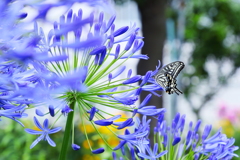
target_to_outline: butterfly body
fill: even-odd
[[[179,61],[175,61],[161,68],[154,77],[155,81],[161,86],[163,87],[168,94],[173,94],[174,92],[178,95],[183,93],[177,88],[176,78],[180,72],[184,67],[185,66],[183,62]]]

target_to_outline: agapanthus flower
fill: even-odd
[[[0,60],[0,102],[2,106],[13,105],[12,109],[1,107],[1,115],[12,119],[18,121],[16,118],[26,117],[25,110],[35,108],[35,112],[37,116],[44,116],[49,115],[58,119],[62,116],[68,116],[65,131],[67,137],[70,137],[69,133],[75,122],[73,117],[79,117],[81,125],[85,127],[84,123],[91,123],[94,129],[98,130],[97,125],[104,126],[109,130],[108,126],[112,126],[118,129],[123,129],[134,124],[132,117],[137,113],[145,115],[157,116],[164,111],[152,106],[147,106],[143,105],[139,108],[134,106],[142,90],[153,91],[162,89],[160,88],[151,88],[151,71],[147,72],[146,75],[131,76],[132,69],[129,69],[128,74],[124,75],[128,68],[123,64],[131,58],[144,59],[149,58],[145,55],[136,55],[136,52],[143,47],[142,37],[137,34],[139,29],[135,24],[118,28],[116,28],[114,23],[116,16],[114,15],[105,21],[103,12],[96,16],[94,12],[83,18],[83,12],[80,8],[76,13],[69,8],[78,0],[72,1],[65,1],[55,4],[51,4],[38,2],[29,4],[31,1],[18,1],[14,3],[1,2],[1,29]],[[57,7],[67,5],[69,11],[64,15],[60,16],[59,21],[53,22],[53,27],[46,35],[44,30],[38,26],[37,20],[40,19],[47,22],[46,17],[49,10],[53,7]],[[56,145],[47,135],[56,132],[51,130],[47,129],[48,120],[45,120],[43,129],[39,124],[37,127],[45,132],[35,132],[26,128],[27,132],[31,134],[38,133],[42,135],[32,144],[31,148],[35,146],[39,141],[45,139],[53,146]],[[34,22],[22,22],[21,19],[27,17],[27,13],[20,14],[19,11],[25,6],[29,6],[35,8],[38,12],[37,16],[33,18]],[[116,122],[121,116],[110,112],[108,108],[132,113],[130,117],[126,118],[121,122]],[[136,146],[137,141],[128,134],[124,137],[119,136],[128,142],[128,146]],[[104,152],[104,148],[92,149],[90,145],[91,152],[95,154]],[[149,133],[140,130],[132,136],[144,136]],[[72,141],[73,149],[77,150],[80,147]],[[33,29],[30,31],[22,28],[33,25]],[[78,2],[89,2],[94,5],[93,1],[81,0]],[[104,136],[98,132],[100,137],[104,139]],[[35,125],[39,122],[34,118]],[[89,138],[84,128],[87,140]],[[68,138],[64,138],[64,141],[68,142]],[[20,106],[26,106],[23,108],[17,108]],[[47,106],[47,110],[41,109]],[[100,4],[100,0],[95,3]],[[8,6],[8,10],[3,8]],[[121,43],[126,41],[126,45]]]
[[[133,136],[138,134],[139,130],[143,130],[146,132],[150,132],[149,130],[150,120],[146,121],[146,117],[144,115],[142,122],[139,120],[138,126],[135,130],[135,132],[129,135],[120,136],[120,138],[124,139],[116,149],[122,148],[130,140],[135,140],[134,145],[137,149],[134,155],[142,158],[154,160],[161,159],[172,159],[176,160],[180,159],[203,160],[221,160],[219,159],[229,160],[235,157],[239,157],[234,153],[239,147],[234,146],[235,138],[228,138],[225,134],[221,133],[221,128],[215,134],[211,135],[211,125],[206,125],[201,135],[199,130],[201,125],[201,120],[197,121],[196,125],[194,127],[192,122],[189,123],[188,127],[185,127],[185,115],[181,116],[178,112],[172,121],[169,125],[165,119],[164,121],[164,114],[160,114],[158,118],[158,122],[154,129],[154,146],[151,150],[151,143],[145,144],[141,143],[143,139],[149,141],[149,134],[143,134],[140,136]]]
[[[41,135],[31,144],[30,148],[32,148],[38,143],[42,140],[46,140],[51,146],[55,147],[56,145],[53,140],[49,137],[49,134],[52,134],[57,132],[61,130],[62,128],[63,127],[58,127],[53,129],[49,129],[48,127],[49,123],[49,120],[47,119],[44,120],[43,125],[42,127],[36,117],[34,117],[34,122],[37,127],[40,130],[26,129],[25,130],[26,132],[30,134],[37,135]]]

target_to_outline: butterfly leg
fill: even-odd
[[[177,95],[182,94],[182,92],[176,87],[175,86],[174,91]]]

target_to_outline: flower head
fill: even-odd
[[[129,130],[125,130],[125,135],[120,135],[118,136],[121,140],[118,146],[113,149],[116,150],[121,149],[124,156],[125,152],[124,146],[126,145],[130,151],[131,157],[136,157],[144,159],[156,160],[165,159],[182,159],[186,158],[193,160],[217,160],[224,159],[228,160],[235,156],[235,158],[239,156],[233,152],[239,148],[236,146],[234,146],[235,138],[227,138],[226,135],[221,133],[221,129],[217,131],[214,135],[210,136],[211,129],[211,125],[206,125],[203,132],[200,137],[199,130],[201,125],[201,121],[199,120],[194,127],[192,122],[189,123],[189,128],[185,128],[185,115],[181,115],[177,113],[171,123],[172,124],[168,124],[166,120],[164,120],[164,115],[163,113],[158,116],[158,122],[154,129],[154,145],[152,145],[149,139],[150,125],[151,120],[146,118],[144,115],[142,121],[139,119],[137,119],[137,126],[132,134]],[[148,97],[141,103],[143,104],[147,101],[150,96],[146,96]],[[113,157],[117,157],[116,156],[113,152]]]
[[[153,91],[157,89],[151,86],[151,71],[147,72],[146,75],[131,75],[131,70],[124,76],[127,67],[123,64],[131,58],[144,59],[149,58],[145,55],[136,55],[136,52],[143,47],[142,37],[137,34],[139,29],[135,24],[118,28],[114,25],[115,15],[106,20],[103,13],[95,16],[94,12],[83,18],[83,12],[80,8],[76,13],[69,8],[76,2],[75,0],[52,4],[39,2],[28,4],[27,1],[18,1],[18,3],[0,3],[1,15],[5,22],[1,24],[1,40],[3,40],[0,45],[0,103],[5,107],[1,107],[0,115],[14,120],[21,123],[16,119],[26,117],[25,110],[37,107],[36,112],[36,116],[44,116],[49,115],[53,117],[79,117],[81,124],[90,123],[94,129],[98,130],[98,126],[103,126],[107,128],[111,126],[121,130],[134,124],[132,117],[123,118],[123,122],[116,122],[122,115],[113,115],[112,110],[130,112],[133,116],[137,113],[145,115],[152,115],[157,116],[164,111],[155,107],[142,105],[139,109],[135,105],[142,90]],[[46,19],[46,15],[52,7],[57,7],[66,5],[69,11],[64,15],[60,16],[59,21],[55,21],[51,30],[47,32],[38,25],[38,19],[49,22]],[[48,120],[44,120],[44,127],[41,127],[35,116],[34,122],[41,131],[25,130],[31,134],[42,134],[31,146],[32,149],[39,141],[44,139],[48,141],[50,145],[55,146],[55,143],[49,138],[48,134],[55,133],[56,130],[48,129]],[[30,23],[20,21],[29,14],[18,12],[25,6],[30,6],[38,11],[38,14],[34,17]],[[121,137],[130,142],[128,145],[135,144],[136,140],[131,137]],[[94,1],[81,0],[80,2],[89,2],[91,5],[97,3],[106,5],[106,3],[100,3],[102,0]],[[139,130],[136,135],[141,137],[148,133],[147,131],[143,132]],[[72,119],[67,122],[67,126],[72,126],[76,122]],[[90,147],[93,153],[100,153],[105,151],[103,149],[94,150]],[[25,30],[24,27],[32,25],[32,30]],[[73,142],[73,149],[79,148]],[[6,108],[6,105],[11,105],[13,108]],[[100,137],[104,139],[103,135],[99,134]],[[47,106],[47,112],[43,108]],[[125,45],[121,42],[127,42]],[[3,8],[10,7],[6,10]]]
[[[153,159],[157,159],[159,155],[169,157],[175,157],[178,159],[185,157],[196,160],[201,159],[215,160],[216,159],[230,159],[234,156],[239,157],[234,152],[239,148],[233,145],[235,141],[234,138],[227,138],[226,135],[221,133],[221,129],[217,132],[214,135],[210,136],[211,129],[211,125],[206,125],[201,138],[199,134],[199,130],[201,123],[200,119],[196,124],[194,128],[191,121],[189,124],[189,128],[184,132],[185,122],[185,115],[181,116],[178,112],[172,121],[171,125],[167,125],[167,121],[163,119],[164,115],[163,114],[159,115],[158,119],[158,123],[154,129],[155,144],[153,149],[150,148],[150,145],[144,145],[137,143],[136,147],[140,148],[137,154],[142,158]],[[144,119],[139,125],[139,127],[144,126],[146,123]],[[158,154],[157,150],[162,152]],[[148,139],[147,134],[145,139]],[[159,147],[159,150],[155,149]],[[186,136],[184,133],[187,132]]]
[[[36,144],[42,140],[44,140],[48,142],[51,146],[55,147],[56,145],[53,140],[49,137],[49,134],[52,134],[57,132],[61,130],[63,128],[59,127],[53,129],[49,129],[48,127],[49,123],[49,120],[47,119],[44,120],[43,125],[42,127],[36,117],[34,117],[34,122],[35,124],[39,130],[25,129],[26,132],[30,134],[37,135],[41,135],[31,144],[30,148],[33,148]]]

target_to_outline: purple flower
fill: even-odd
[[[108,126],[112,124],[114,122],[112,120],[104,119],[102,120],[97,120],[93,122],[96,124],[102,126]]]
[[[95,124],[102,126],[108,126],[114,123],[113,122],[113,121],[118,119],[122,116],[121,115],[117,115],[115,116],[107,119],[103,119],[94,121]]]
[[[144,145],[146,150],[147,151],[149,155],[142,153],[138,153],[138,154],[140,157],[152,160],[154,160],[166,154],[167,154],[168,150],[167,152],[166,150],[158,154],[157,151],[158,153],[158,144],[156,143],[155,142],[154,147],[152,151],[150,147],[148,146],[150,145]]]
[[[95,150],[92,150],[92,153],[95,154],[99,154],[104,152],[105,151],[104,148],[99,148]]]
[[[55,114],[54,107],[53,105],[49,105],[49,112],[52,117],[54,117]]]
[[[117,129],[122,129],[126,127],[131,125],[131,127],[134,123],[133,124],[133,120],[134,119],[130,118],[125,121],[120,125],[119,126]]]
[[[91,5],[101,5],[107,8],[105,0],[72,0],[70,1],[63,1],[56,3],[44,3],[40,1],[33,3],[26,2],[16,3],[9,1],[0,4],[0,15],[1,19],[0,26],[1,35],[0,36],[1,42],[0,47],[1,51],[0,62],[0,103],[1,105],[0,116],[9,118],[23,125],[18,119],[26,117],[25,110],[26,106],[35,109],[35,114],[39,116],[44,116],[48,114],[53,117],[66,116],[71,112],[77,117],[82,117],[89,112],[89,120],[94,125],[106,126],[113,125],[120,129],[134,125],[134,121],[132,117],[128,117],[124,122],[115,122],[120,116],[113,116],[111,109],[128,112],[136,114],[151,115],[161,114],[162,110],[146,106],[147,100],[138,109],[135,105],[142,90],[146,89],[148,85],[155,84],[150,81],[151,72],[147,72],[146,76],[139,75],[130,77],[133,70],[129,69],[128,75],[124,76],[126,68],[124,63],[130,58],[147,59],[146,55],[135,55],[135,53],[143,47],[143,37],[138,36],[139,29],[135,24],[117,28],[114,23],[116,16],[114,15],[108,19],[104,18],[104,13],[101,12],[98,16],[93,12],[84,17],[81,8],[76,12],[70,9],[75,2],[86,2]],[[55,143],[50,139],[49,135],[60,130],[60,128],[48,129],[48,119],[45,120],[42,127],[34,116],[34,122],[41,131],[36,131],[26,128],[26,132],[33,134],[40,134],[39,138],[34,141],[30,148],[35,146],[40,140],[47,140],[50,145],[55,146]],[[65,5],[69,11],[65,15],[61,15],[58,20],[52,21],[52,29],[47,33],[41,26],[37,24],[37,20],[41,19],[41,21],[51,23],[50,21],[46,20],[46,16],[53,7],[60,7]],[[139,137],[143,139],[144,144],[148,144],[144,137],[150,132],[140,129],[137,133],[132,135],[127,133],[125,139],[132,155],[134,154],[134,148],[137,144],[137,140]],[[31,18],[28,13],[18,12],[29,6],[37,10],[36,16],[27,21],[21,21],[24,17]],[[91,152],[96,154],[105,151],[101,148]],[[74,143],[71,147],[76,150],[81,148]],[[152,92],[157,89],[149,87],[148,91]],[[104,115],[111,115],[111,118],[105,119]],[[26,28],[32,25],[32,29],[26,31]],[[112,108],[104,111],[103,107]],[[136,84],[142,79],[141,85]],[[48,111],[44,110],[43,107],[47,107]],[[121,42],[127,42],[126,45]]]
[[[67,116],[68,113],[74,110],[70,109],[72,108],[68,108],[70,107],[66,105],[63,109],[62,107],[62,111],[61,111],[63,115]]]
[[[72,144],[73,151],[74,150],[79,150],[80,148],[80,146],[76,144]]]
[[[0,117],[5,117],[13,120],[17,122],[24,127],[24,125],[19,121],[16,119],[19,118],[26,117],[27,115],[28,114],[24,113],[23,112],[26,107],[27,106],[22,105],[16,106],[18,107],[11,105],[2,105],[0,109],[1,109],[0,112]]]
[[[112,34],[114,35],[112,36],[116,37],[126,32],[129,28],[128,26],[123,26],[125,27],[120,28]]]
[[[44,112],[43,114],[42,111],[38,109],[34,110],[36,111],[36,115],[41,116],[41,117],[44,116]]]
[[[136,37],[136,35],[135,34],[131,35],[131,37],[129,39],[128,43],[126,45],[124,50],[128,51],[131,47]]]
[[[171,125],[167,125],[167,121],[163,119],[164,115],[160,114],[158,118],[158,123],[154,129],[154,137],[155,141],[159,144],[163,144],[161,150],[164,154],[160,156],[167,154],[167,157],[171,155],[176,155],[176,158],[180,159],[184,157],[187,157],[191,159],[204,159],[208,156],[208,159],[230,159],[234,156],[238,157],[234,152],[239,148],[234,145],[234,138],[227,138],[226,135],[222,134],[220,130],[212,136],[208,138],[211,130],[211,125],[207,125],[205,128],[200,140],[198,132],[202,121],[198,120],[194,128],[192,122],[189,123],[189,128],[186,133],[187,135],[182,134],[184,129],[185,121],[185,115],[181,116],[178,112],[172,121]],[[139,143],[134,147],[140,148],[139,156],[143,158],[156,159],[157,153],[157,149],[156,143],[152,151],[150,147],[152,145],[141,145],[141,139],[139,139]],[[143,119],[143,121],[138,123],[139,128],[136,128],[136,133],[138,133],[138,129],[148,125],[146,125],[146,120]],[[147,134],[144,138],[148,139]],[[168,152],[164,152],[164,150],[168,150]],[[123,145],[123,142],[119,143]]]
[[[43,123],[43,125],[42,127],[36,117],[34,117],[34,122],[36,126],[37,126],[39,130],[25,129],[26,132],[30,134],[37,135],[41,135],[31,144],[30,149],[31,149],[38,143],[42,140],[44,140],[48,142],[51,146],[55,147],[56,145],[49,136],[49,134],[52,134],[57,132],[61,130],[63,128],[59,127],[53,129],[49,129],[48,126],[49,124],[48,119],[45,119]]]
[[[90,115],[89,120],[90,122],[94,117],[94,116],[97,111],[96,107],[92,107],[90,111]]]

